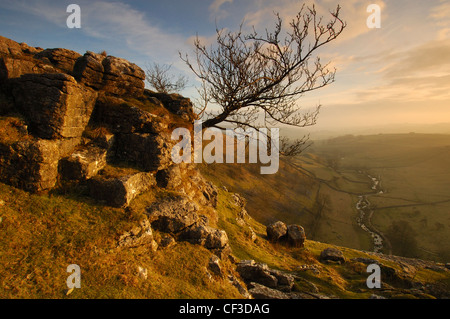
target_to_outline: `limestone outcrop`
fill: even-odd
[[[71,50],[59,48],[44,49],[31,47],[0,36],[0,115],[4,128],[0,142],[0,163],[1,181],[33,192],[49,191],[58,185],[58,181],[71,181],[86,182],[92,196],[108,205],[117,206],[127,206],[136,195],[156,185],[155,177],[160,170],[169,170],[174,164],[171,159],[171,150],[174,143],[170,138],[168,127],[175,116],[179,124],[189,127],[193,118],[192,103],[187,99],[178,95],[159,94],[145,89],[145,73],[140,67],[124,59],[88,51],[83,55]],[[137,171],[129,174],[105,177],[101,170],[117,163],[131,167]],[[165,185],[174,188],[180,185]]]

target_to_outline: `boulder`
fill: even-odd
[[[57,68],[69,74],[73,74],[74,67],[77,60],[82,57],[81,54],[71,50],[60,48],[56,48],[52,49],[48,49],[41,51],[34,55],[35,58],[40,60],[47,61]]]
[[[169,189],[176,189],[181,185],[182,181],[181,170],[179,165],[173,165],[168,168],[157,171],[156,178],[158,186],[159,187]]]
[[[272,288],[276,288],[278,285],[278,280],[275,276],[270,273],[269,267],[265,264],[257,263],[253,260],[243,260],[237,264],[236,270],[245,281],[250,282],[256,282],[265,286]]]
[[[182,239],[192,243],[202,245],[209,249],[223,249],[228,243],[228,237],[225,231],[218,229],[202,224],[196,224],[184,230],[180,235]]]
[[[249,289],[248,291],[254,299],[290,299],[290,296],[287,294],[278,290],[270,288],[264,285],[259,284],[252,281],[249,285]]]
[[[241,283],[237,278],[232,275],[228,275],[228,279],[230,282],[238,291],[245,299],[249,299],[252,297],[249,293],[247,289],[244,284]]]
[[[282,291],[289,292],[291,291],[294,285],[294,276],[292,275],[279,270],[269,269],[270,274],[276,278],[277,278],[277,289]]]
[[[176,240],[171,236],[169,235],[165,235],[161,240],[159,246],[162,248],[169,248],[175,245],[176,244]]]
[[[280,221],[271,224],[266,227],[267,236],[269,240],[269,241],[276,242],[285,237],[287,233],[287,228],[286,224]]]
[[[153,232],[150,223],[145,219],[140,222],[139,226],[134,227],[129,231],[123,233],[119,238],[117,247],[136,247],[141,245],[150,244],[153,240]]]
[[[103,85],[104,68],[102,63],[105,57],[105,56],[89,51],[87,51],[84,55],[77,60],[74,66],[73,70],[73,74],[77,81],[87,86],[97,90],[101,89]]]
[[[30,126],[30,131],[39,137],[48,139],[57,138],[68,138],[81,137],[83,131],[88,123],[95,104],[97,93],[78,84],[72,76],[61,73],[55,73],[53,74],[26,74],[15,80],[13,90],[13,94],[16,105],[28,118]]]
[[[102,89],[107,92],[118,95],[127,95],[140,96],[143,94],[145,85],[144,81],[145,79],[145,72],[135,64],[124,59],[111,56],[107,56],[102,62],[104,69],[103,85]]]
[[[208,263],[208,269],[214,274],[218,276],[222,276],[222,269],[220,265],[220,259],[216,255],[212,255]]]
[[[294,247],[303,247],[306,239],[305,231],[304,231],[303,227],[302,227],[298,225],[291,225],[287,226],[287,239],[289,244]]]
[[[339,249],[332,247],[328,247],[321,252],[320,256],[320,260],[324,262],[329,262],[344,263],[345,259],[343,253]]]
[[[127,207],[135,197],[156,184],[156,181],[153,175],[154,174],[142,172],[140,173],[117,177],[105,178],[98,175],[88,180],[89,195],[95,199],[103,201],[108,205],[116,207]]]
[[[98,90],[117,95],[142,96],[144,91],[145,83],[145,72],[138,66],[124,59],[111,56],[107,56],[87,51],[85,55],[78,59],[75,63],[73,73],[76,79],[81,83]]]
[[[216,208],[218,203],[218,190],[216,186],[211,182],[210,181],[206,181],[204,184],[202,191],[202,193],[206,200],[212,207]]]
[[[185,197],[179,196],[169,198],[159,201],[147,208],[146,212],[150,221],[151,221],[152,227],[161,231],[171,233],[178,233],[190,226],[196,223],[199,219],[197,212],[199,206]]]
[[[60,160],[59,164],[60,172],[63,179],[72,180],[87,180],[94,176],[102,169],[106,166],[107,150],[93,145],[88,145],[88,146],[78,149],[69,156]]]

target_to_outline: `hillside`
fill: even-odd
[[[317,225],[315,202],[320,204],[320,181],[299,170],[295,163],[283,163],[278,175],[257,178],[255,167],[223,165],[215,177],[207,171],[215,166],[172,163],[170,154],[174,143],[169,136],[175,127],[191,128],[195,117],[190,100],[179,95],[155,93],[144,88],[144,73],[138,66],[120,58],[87,52],[83,55],[69,50],[36,48],[0,37],[0,234],[0,297],[6,299],[24,298],[87,299],[102,298],[141,299],[156,298],[241,298],[315,299],[336,298],[449,298],[450,273],[446,264],[372,253],[346,247],[342,245],[311,240],[308,234],[311,225]],[[376,263],[381,269],[382,286],[375,290],[367,287],[367,267]],[[75,264],[81,269],[81,287],[69,287],[67,266]],[[285,198],[313,208],[298,212]],[[267,225],[275,221],[284,226],[274,238],[274,229]],[[296,216],[309,218],[303,223],[297,222]]]

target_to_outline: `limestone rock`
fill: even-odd
[[[9,144],[0,142],[0,179],[4,182],[10,185],[32,192],[40,192],[48,190],[54,187],[56,183],[58,175],[58,162],[61,157],[66,155],[71,152],[80,141],[80,139],[70,139],[50,140],[31,138],[25,139]]]
[[[87,51],[82,57],[77,60],[74,66],[73,73],[78,82],[97,90],[101,89],[103,85],[104,68],[102,63],[105,57],[99,54],[89,51]]]
[[[326,262],[332,261],[330,262],[344,263],[345,261],[345,259],[343,253],[339,249],[332,247],[328,247],[321,252],[320,256],[320,260]]]
[[[286,224],[280,221],[276,221],[278,222],[273,223],[266,227],[267,236],[269,240],[270,241],[275,242],[286,236],[287,232],[287,228]]]
[[[7,86],[5,80],[19,77],[24,74],[31,73],[54,73],[58,71],[52,67],[52,66],[33,58],[33,54],[37,53],[42,50],[36,48],[30,47],[24,43],[18,43],[10,39],[0,36],[0,81],[3,82],[1,86]]]
[[[199,220],[197,213],[198,209],[197,205],[185,197],[178,196],[159,201],[147,208],[148,217],[154,228],[164,232],[173,233],[177,233],[194,224]]]
[[[271,275],[277,278],[277,289],[282,291],[289,292],[291,291],[294,285],[294,276],[285,272],[273,269],[270,269],[269,271]]]
[[[107,150],[103,148],[98,147],[94,145],[90,145],[74,152],[68,157],[64,158],[60,161],[59,166],[61,174],[64,179],[73,180],[86,180],[96,175],[98,171],[105,167],[106,164]]]
[[[195,244],[199,244],[204,246],[209,249],[223,249],[228,243],[228,237],[225,231],[218,229],[205,225],[200,224],[198,225],[196,224],[184,230],[180,236],[185,240]]]
[[[4,82],[8,79],[18,78],[23,75],[28,74],[56,73],[59,71],[46,63],[42,62],[28,59],[22,59],[19,57],[3,56],[5,57],[0,57],[0,81]]]
[[[208,263],[208,269],[214,274],[218,276],[222,276],[222,269],[220,265],[220,259],[216,255],[212,255]]]
[[[256,282],[268,287],[272,288],[276,288],[278,285],[278,280],[275,276],[270,273],[269,267],[265,264],[257,263],[253,260],[243,260],[237,264],[236,270],[244,280],[251,282]]]
[[[135,64],[124,59],[111,56],[107,56],[102,62],[104,69],[103,86],[102,88],[104,91],[118,95],[132,95],[139,96],[143,94],[145,85],[144,81],[145,79],[145,72]]]
[[[181,185],[182,179],[180,166],[178,165],[173,165],[168,168],[161,170],[157,172],[156,177],[157,183],[159,187],[169,189],[177,189],[177,187]]]
[[[289,295],[278,290],[267,287],[267,286],[252,282],[249,286],[250,289],[248,290],[254,299],[290,299]]]
[[[36,136],[49,139],[56,138],[69,138],[80,137],[90,119],[91,114],[93,110],[97,94],[91,90],[79,85],[72,76],[61,73],[53,74],[27,74],[22,76],[16,80],[13,90],[13,94],[16,104],[26,115],[30,123],[30,129]]]
[[[154,92],[148,91],[148,95],[156,98],[162,102],[165,108],[169,110],[172,113],[179,115],[184,119],[188,121],[193,121],[195,117],[194,115],[193,106],[192,102],[187,98],[175,93],[175,94],[156,93]]]
[[[131,134],[116,134],[115,155],[118,159],[129,162],[146,171],[156,171],[167,168],[173,164],[171,157],[171,152],[173,144],[168,134],[133,133]]]
[[[245,286],[245,285],[240,282],[237,278],[232,275],[228,275],[228,279],[234,287],[236,287],[239,292],[244,298],[249,299],[252,297]]]
[[[81,56],[81,54],[71,50],[60,48],[56,48],[52,49],[48,49],[41,51],[34,56],[35,58],[47,61],[57,68],[62,70],[68,73],[68,74],[72,74],[76,62]]]
[[[156,184],[154,176],[150,173],[140,172],[142,173],[133,174],[120,177],[104,178],[98,175],[88,180],[88,186],[91,197],[103,201],[108,205],[116,207],[127,207],[133,199],[138,195]]]
[[[73,70],[74,75],[79,82],[95,89],[100,90],[117,95],[130,95],[141,96],[144,91],[144,86],[145,74],[143,70],[135,64],[123,59],[111,56],[106,56],[87,51],[85,55],[77,60]]]
[[[159,246],[163,248],[169,248],[175,245],[176,243],[175,239],[171,236],[169,235],[165,235],[161,240]]]
[[[167,124],[162,121],[154,115],[139,108],[120,98],[103,94],[99,94],[92,117],[92,118],[96,123],[100,123],[110,129],[114,133],[132,133],[136,132],[143,133],[151,133],[155,134],[163,131],[167,129]]]
[[[0,36],[0,54],[8,55],[17,56],[22,54],[22,48],[19,43],[10,39]]]
[[[302,227],[298,225],[291,225],[287,226],[287,239],[289,244],[294,247],[303,247],[306,239],[305,231],[304,231],[303,227]]]
[[[122,234],[119,238],[118,243],[118,247],[136,247],[142,245],[151,243],[153,240],[153,232],[150,223],[144,219],[140,224],[129,231]]]

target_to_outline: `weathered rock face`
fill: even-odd
[[[7,87],[6,79],[17,78],[24,74],[31,73],[53,73],[58,71],[52,67],[52,66],[38,60],[33,59],[33,55],[38,53],[43,50],[41,49],[30,47],[24,43],[18,43],[12,40],[0,36],[0,82],[4,88]]]
[[[270,288],[266,286],[253,282],[249,284],[249,289],[248,291],[254,299],[290,299],[290,296],[283,292],[275,289]]]
[[[181,185],[182,181],[181,170],[179,166],[175,165],[168,168],[161,170],[156,174],[156,178],[158,186],[163,188],[172,189],[177,189],[177,187]]]
[[[155,134],[147,133],[133,133],[129,134],[117,134],[116,137],[115,156],[120,160],[128,162],[146,171],[157,171],[173,165],[171,158],[171,151],[174,144],[170,139],[168,133]]]
[[[157,116],[132,105],[120,98],[101,93],[98,98],[95,106],[95,110],[92,116],[92,120],[96,122],[104,125],[109,128],[111,132],[124,134],[131,133],[148,133],[157,134],[167,129],[167,124],[157,118]]]
[[[179,197],[170,198],[158,202],[147,208],[147,214],[153,228],[166,232],[175,234],[180,232],[190,226],[194,225],[200,219],[197,213],[198,209],[198,206],[187,198],[186,197],[178,196]]]
[[[27,74],[22,76],[14,82],[13,91],[13,95],[17,106],[28,118],[30,125],[30,131],[39,137],[48,139],[57,138],[69,138],[80,137],[85,128],[88,123],[95,104],[97,93],[78,84],[72,76],[60,73],[53,74]]]
[[[79,82],[95,89],[100,90],[117,95],[142,95],[144,91],[144,87],[145,73],[140,67],[123,59],[110,56],[105,57],[104,55],[98,54],[88,51],[83,57],[79,58],[74,66],[73,72],[75,77]]]
[[[74,66],[73,73],[78,82],[92,88],[99,90],[103,87],[103,80],[104,68],[102,63],[104,56],[95,53],[88,50],[82,57],[77,60]]]
[[[106,178],[106,179],[101,176],[96,176],[88,180],[89,191],[91,196],[96,199],[103,201],[111,206],[120,207],[125,207],[138,195],[156,184],[156,181],[152,173],[141,172],[136,174],[128,175],[120,177]]]
[[[106,166],[107,150],[94,145],[90,145],[74,152],[69,156],[60,160],[59,164],[59,168],[62,178],[70,180],[87,180],[96,175],[100,170]]]
[[[61,156],[69,154],[79,142],[79,139],[70,139],[50,140],[30,138],[30,139],[20,141],[10,144],[6,144],[0,143],[0,175],[2,181],[14,186],[33,192],[39,192],[51,189],[55,186],[58,176],[58,162]]]
[[[192,102],[188,99],[178,94],[171,94],[155,93],[151,92],[149,95],[156,98],[163,103],[164,106],[171,112],[180,116],[186,120],[191,120],[191,121],[195,119]]]
[[[265,264],[257,263],[253,260],[245,260],[238,263],[236,269],[243,279],[250,282],[257,282],[265,286],[272,288],[276,288],[278,284],[277,278],[270,273],[269,267]]]
[[[107,56],[103,61],[104,73],[103,81],[104,83],[103,90],[110,93],[118,95],[135,95],[139,96],[143,94],[145,83],[144,85],[145,75],[143,70],[135,64],[123,59],[111,56]]]
[[[18,141],[2,143],[0,158],[2,180],[16,186],[38,191],[52,189],[58,176],[58,165],[63,179],[84,180],[94,177],[108,161],[126,163],[143,171],[156,173],[173,165],[171,158],[172,142],[168,131],[169,111],[160,111],[160,116],[150,113],[149,109],[161,110],[169,106],[172,111],[176,109],[185,115],[193,110],[189,100],[179,96],[157,95],[166,102],[164,105],[152,92],[144,89],[145,73],[138,66],[123,59],[91,52],[81,55],[73,51],[59,48],[47,49],[35,48],[0,36],[0,115],[19,114],[27,121],[22,127],[30,142]],[[100,178],[92,183],[99,186],[99,191],[92,193],[100,199],[110,200],[113,206],[129,202],[132,179],[104,180]],[[100,191],[112,188],[115,195],[121,192],[120,199],[113,200]],[[86,131],[95,132],[102,128],[108,132],[97,138]],[[57,151],[55,145],[64,148]]]
[[[76,61],[82,56],[80,54],[74,51],[66,49],[58,48],[53,49],[48,49],[41,51],[34,55],[35,58],[40,60],[47,61],[54,66],[59,69],[63,70],[68,73],[72,74]]]

